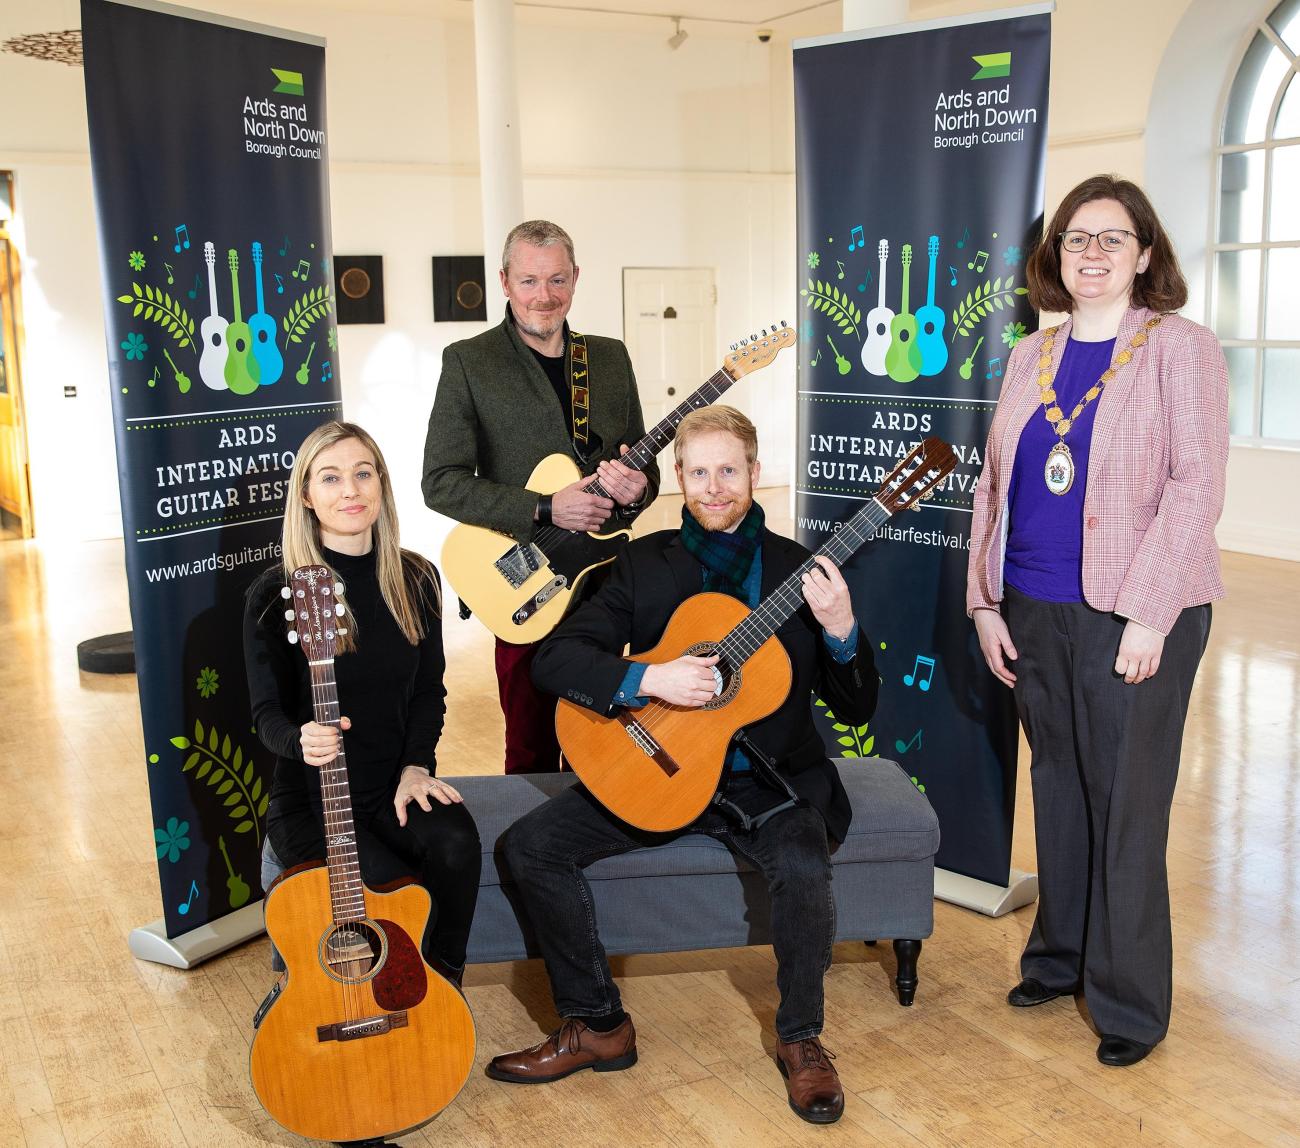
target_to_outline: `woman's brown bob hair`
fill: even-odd
[[[1187,285],[1170,241],[1150,200],[1136,184],[1112,175],[1097,175],[1081,182],[1063,198],[1042,238],[1026,262],[1026,275],[1031,306],[1040,311],[1072,312],[1075,303],[1062,282],[1060,263],[1060,234],[1067,229],[1074,215],[1084,204],[1109,198],[1120,203],[1132,219],[1141,248],[1151,250],[1147,269],[1135,278],[1131,293],[1131,303],[1159,312],[1171,312],[1180,309],[1187,301]]]

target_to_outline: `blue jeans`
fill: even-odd
[[[521,895],[546,963],[557,1012],[565,1018],[610,1015],[622,1006],[599,935],[592,895],[583,868],[601,858],[667,843],[687,833],[703,833],[720,841],[765,876],[772,901],[772,929],[780,1002],[776,1016],[777,1034],[788,1043],[821,1033],[824,1009],[823,977],[831,959],[835,922],[826,826],[818,811],[802,806],[781,812],[749,831],[711,807],[692,824],[673,833],[648,833],[625,824],[606,811],[581,785],[562,792],[512,824],[501,841],[511,875]],[[744,775],[732,778],[727,795],[749,812],[763,804],[766,790]]]

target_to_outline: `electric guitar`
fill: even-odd
[[[255,267],[255,278],[257,302],[257,312],[249,317],[248,326],[252,335],[252,350],[258,366],[261,387],[276,383],[283,372],[284,364],[282,355],[276,343],[276,325],[274,319],[265,312],[262,273],[263,248],[259,241],[253,241],[252,254]]]
[[[429,1121],[458,1095],[474,1061],[475,1037],[472,1016],[461,994],[426,964],[419,949],[430,911],[430,895],[413,881],[381,893],[363,885],[357,855],[345,756],[341,742],[338,757],[320,770],[328,860],[291,868],[271,887],[265,902],[266,929],[288,966],[284,986],[260,1018],[249,1057],[252,1085],[261,1103],[277,1122],[300,1136],[327,1141],[377,1139],[409,1131]],[[308,661],[315,721],[338,728],[340,718],[333,668],[338,618],[337,587],[326,566],[297,568],[283,592],[293,605],[285,613],[296,627],[288,636],[300,644]]]
[[[936,275],[936,262],[939,249],[939,236],[931,235],[928,242],[929,269],[926,305],[918,309],[916,316],[918,331],[915,344],[920,358],[920,374],[927,377],[939,374],[948,363],[948,349],[943,337],[945,318],[943,310],[935,305],[934,298]]]
[[[507,535],[482,527],[461,523],[449,533],[442,552],[442,573],[465,605],[501,640],[521,645],[542,639],[561,621],[574,594],[590,570],[612,561],[632,535],[631,529],[587,533],[540,525],[529,542],[517,543]],[[733,346],[722,367],[617,460],[633,470],[642,471],[674,437],[677,426],[689,411],[713,404],[737,379],[770,363],[783,348],[794,343],[797,333],[784,323]],[[537,463],[525,487],[540,494],[552,494],[582,477],[570,456],[556,453]],[[595,477],[582,489],[609,498]]]
[[[210,315],[202,320],[201,331],[204,345],[200,358],[199,370],[201,381],[209,388],[215,390],[229,390],[225,377],[225,368],[228,350],[226,341],[227,321],[218,314],[215,280],[215,250],[212,242],[207,240],[204,244],[204,256],[207,267]]]
[[[879,264],[878,282],[879,286],[878,304],[868,312],[866,319],[868,332],[861,351],[861,361],[865,370],[876,376],[887,376],[885,357],[891,342],[890,332],[894,314],[886,305],[886,274],[889,246],[888,239],[881,239],[878,246]]]
[[[718,787],[727,749],[736,732],[778,710],[793,683],[789,655],[774,633],[803,605],[801,577],[816,564],[810,557],[751,612],[732,596],[705,592],[689,598],[676,609],[656,647],[630,656],[633,662],[661,664],[683,656],[717,656],[715,697],[701,708],[679,707],[654,698],[642,708],[625,708],[609,718],[562,698],[557,704],[556,729],[564,756],[587,789],[616,817],[645,831],[668,832],[689,824],[705,809]],[[939,438],[927,438],[894,468],[878,491],[816,551],[841,567],[897,510],[918,506],[957,465],[953,449]]]
[[[259,386],[259,366],[252,349],[253,341],[249,325],[242,320],[238,278],[238,252],[234,249],[228,249],[228,259],[231,275],[234,312],[234,321],[228,324],[226,333],[227,355],[224,371],[225,378],[230,391],[240,395],[247,395],[255,392]]]
[[[913,381],[919,375],[919,364],[914,342],[917,331],[916,317],[910,313],[909,292],[910,267],[912,260],[912,249],[910,243],[902,246],[902,287],[901,310],[893,319],[890,327],[891,343],[886,355],[886,372],[892,380],[902,383]]]

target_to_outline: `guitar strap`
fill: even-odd
[[[568,369],[572,416],[572,436],[579,455],[586,458],[589,439],[589,370],[585,337],[577,332],[570,330],[569,343]]]

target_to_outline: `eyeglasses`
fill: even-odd
[[[1091,240],[1097,238],[1099,249],[1105,252],[1117,252],[1125,247],[1128,237],[1132,236],[1136,238],[1136,234],[1122,229],[1109,229],[1098,233],[1091,233],[1081,230],[1068,230],[1060,233],[1062,248],[1072,253],[1082,253],[1087,249]]]

